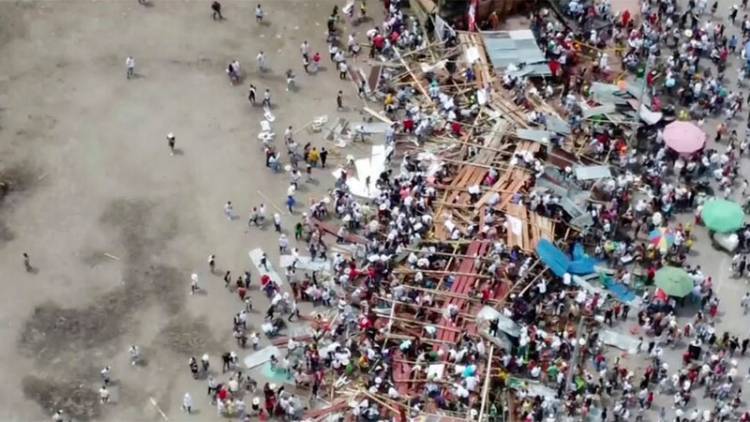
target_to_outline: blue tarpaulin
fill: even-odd
[[[611,277],[605,274],[600,274],[600,281],[614,297],[620,301],[625,303],[629,303],[633,301],[636,297],[635,293],[631,290],[624,284],[617,281]]]
[[[584,275],[594,273],[595,260],[585,255],[582,245],[575,243],[572,259],[548,240],[542,238],[537,245],[536,252],[543,263],[549,267],[551,271],[559,277],[561,277],[566,273]]]

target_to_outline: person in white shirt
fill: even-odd
[[[263,51],[261,50],[256,57],[257,64],[260,71],[264,72],[266,68],[266,59]]]
[[[190,394],[186,392],[183,398],[182,409],[189,414],[191,414],[193,405],[192,398]]]
[[[102,386],[99,390],[100,401],[104,404],[109,402],[110,396],[110,394],[106,386]]]
[[[135,77],[134,69],[135,67],[135,60],[130,56],[128,56],[125,62],[127,70],[126,77],[128,79]]]
[[[264,15],[264,13],[262,9],[260,4],[258,4],[255,10],[255,12],[256,22],[261,23],[262,23]]]

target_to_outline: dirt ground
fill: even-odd
[[[277,236],[270,230],[246,230],[248,209],[265,201],[270,211],[283,206],[288,177],[272,174],[263,165],[263,152],[257,137],[262,110],[246,101],[249,82],[257,85],[259,98],[267,87],[271,89],[278,145],[285,126],[300,127],[319,115],[355,117],[358,104],[352,82],[341,82],[329,62],[325,40],[325,21],[334,3],[294,0],[261,2],[267,14],[265,23],[254,22],[254,2],[223,2],[226,21],[212,21],[208,0],[184,2],[155,0],[148,8],[134,0],[106,1],[0,1],[0,172],[0,179],[8,183],[0,201],[0,264],[5,277],[0,286],[0,371],[0,421],[48,421],[53,410],[61,407],[78,420],[161,421],[151,399],[173,420],[187,419],[179,410],[183,394],[190,391],[199,413],[189,420],[218,420],[205,395],[205,382],[192,380],[187,367],[188,356],[209,353],[214,368],[220,366],[220,353],[238,348],[231,335],[231,318],[241,304],[223,288],[222,277],[208,274],[207,255],[216,253],[218,272],[228,269],[236,275],[251,268],[247,252],[260,245],[275,258]],[[305,38],[323,57],[324,68],[318,75],[304,75],[298,47]],[[115,382],[111,390],[114,404],[98,405],[99,370],[110,364]],[[302,188],[300,203],[331,185],[329,175],[318,171],[315,183]],[[236,57],[246,76],[241,86],[231,86],[223,69]],[[143,367],[129,367],[128,345],[140,345],[146,361]],[[198,272],[205,295],[189,296],[189,273]],[[300,91],[285,93],[285,69],[295,70]],[[322,136],[301,132],[297,141],[332,148]],[[262,75],[256,69],[255,56],[262,48],[272,70]],[[224,218],[221,207],[230,199],[241,218],[231,223]],[[124,62],[128,55],[135,57],[137,78],[127,81]],[[165,137],[169,131],[176,135],[178,152],[170,157]],[[349,110],[336,112],[335,95],[341,88]],[[30,253],[33,272],[25,272],[21,253]],[[283,224],[290,232],[297,217],[284,213]],[[255,292],[255,305],[263,311],[268,302]]]
[[[267,14],[266,23],[258,25],[252,13],[256,2],[223,1],[227,21],[212,22],[208,0],[184,2],[157,0],[148,8],[134,1],[2,1],[0,5],[0,183],[0,240],[0,265],[4,276],[0,291],[0,421],[46,421],[57,407],[81,421],[161,421],[151,399],[173,420],[219,421],[205,394],[205,382],[192,380],[187,367],[188,356],[209,353],[216,369],[221,352],[238,349],[231,336],[231,317],[241,307],[237,299],[225,291],[221,277],[209,274],[205,258],[216,253],[219,272],[229,268],[235,275],[250,268],[247,251],[260,246],[269,252],[276,263],[276,237],[272,230],[245,230],[246,211],[262,202],[283,206],[287,176],[271,174],[262,164],[262,150],[256,138],[262,111],[246,101],[248,83],[271,90],[275,105],[277,144],[285,126],[300,127],[319,115],[355,117],[358,104],[351,83],[339,81],[328,60],[323,31],[334,1],[278,0],[261,2]],[[747,336],[747,325],[738,303],[748,284],[730,277],[728,254],[711,249],[704,229],[697,229],[696,253],[690,260],[713,276],[723,310],[716,328]],[[304,75],[298,50],[304,38],[322,55],[325,68],[318,75]],[[113,366],[113,403],[103,407],[98,404],[99,372],[104,365]],[[230,86],[223,68],[236,57],[246,76],[241,86]],[[306,186],[298,197],[302,202],[331,185],[328,174],[316,173],[317,183]],[[183,393],[191,392],[199,414],[187,418],[179,409]],[[129,367],[127,348],[138,343],[146,361],[143,367]],[[298,75],[299,92],[286,93],[283,72],[292,67]],[[197,271],[206,295],[189,296],[189,274]],[[255,56],[261,48],[265,51],[272,71],[261,75],[255,68]],[[221,207],[229,199],[243,218],[230,222],[224,218]],[[301,132],[297,140],[334,149],[320,136]],[[126,81],[124,61],[129,54],[135,58],[137,78]],[[165,138],[170,131],[176,134],[178,153],[170,157]],[[341,88],[350,111],[336,112],[335,94]],[[679,350],[668,351],[667,360],[673,369],[679,366]],[[26,273],[20,254],[29,252],[34,271]],[[256,307],[264,310],[268,302],[254,292]],[[284,224],[288,231],[297,220],[284,213]],[[371,14],[378,14],[376,2],[368,2]],[[747,358],[740,361],[743,374],[747,369]],[[742,137],[743,119],[735,123]],[[695,310],[682,314],[684,323]],[[712,137],[714,121],[706,124]]]

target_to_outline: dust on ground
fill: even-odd
[[[161,330],[158,341],[162,345],[176,353],[188,356],[194,355],[199,351],[216,351],[220,350],[219,344],[215,340],[209,327],[204,321],[198,319],[180,316],[174,318]]]
[[[8,208],[12,207],[13,195],[29,192],[40,182],[41,175],[37,174],[33,166],[26,162],[15,163],[4,168],[0,165],[0,248],[6,243],[15,239],[15,233],[6,221],[6,213]]]
[[[98,372],[81,358],[96,350],[101,350],[116,345],[139,311],[149,306],[161,306],[175,318],[163,330],[163,338],[169,349],[181,354],[195,353],[199,350],[217,350],[218,346],[212,339],[208,326],[204,322],[192,320],[184,315],[184,301],[186,293],[183,288],[185,276],[175,268],[155,261],[153,257],[178,230],[178,224],[173,215],[155,216],[156,205],[143,200],[115,200],[107,207],[100,220],[101,225],[115,230],[125,254],[123,258],[125,268],[120,285],[94,298],[85,307],[67,308],[49,301],[37,306],[24,324],[19,341],[19,349],[37,362],[40,367],[59,364],[64,378],[85,379]],[[98,414],[99,408],[90,406],[90,395],[95,393],[82,382],[54,382],[28,376],[23,382],[23,393],[46,409],[62,408],[71,415],[81,419],[90,419]]]
[[[78,420],[89,420],[98,417],[101,412],[101,406],[96,392],[85,384],[79,381],[70,380],[48,377],[43,378],[29,375],[23,378],[21,382],[24,395],[51,413],[62,408],[68,416]]]
[[[170,219],[166,228],[152,226],[153,220],[151,216],[154,206],[145,201],[133,200],[117,200],[112,202],[103,214],[101,220],[102,224],[116,228],[125,253],[125,272],[120,286],[93,299],[87,306],[79,308],[65,308],[49,302],[37,306],[25,324],[20,339],[22,349],[32,354],[37,360],[48,361],[54,356],[63,353],[73,353],[94,348],[116,340],[127,326],[131,317],[142,307],[152,305],[163,305],[172,315],[182,310],[185,295],[183,289],[176,288],[183,277],[177,269],[163,264],[150,263],[152,253],[162,246],[176,230],[177,221]]]

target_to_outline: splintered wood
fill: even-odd
[[[384,95],[410,85],[412,94],[401,106],[419,109],[419,114],[437,116],[432,134],[418,137],[410,133],[399,134],[398,151],[427,151],[443,169],[426,182],[438,192],[432,207],[434,221],[432,232],[417,245],[406,248],[399,259],[427,257],[428,265],[415,264],[415,260],[397,265],[392,274],[401,294],[394,291],[377,293],[373,298],[379,305],[374,323],[386,347],[397,346],[392,356],[392,379],[401,396],[396,401],[379,394],[358,393],[390,410],[402,421],[411,401],[422,394],[427,377],[424,361],[418,371],[408,341],[414,346],[427,345],[439,353],[434,364],[450,365],[448,355],[462,337],[481,339],[487,332],[476,317],[484,305],[500,308],[509,296],[525,291],[546,269],[533,252],[541,239],[555,240],[558,222],[528,208],[532,191],[539,175],[533,161],[551,155],[546,144],[518,139],[517,129],[533,127],[527,115],[529,103],[546,114],[556,111],[538,97],[518,105],[505,93],[491,68],[481,34],[458,32],[459,46],[447,48],[440,43],[434,43],[416,52],[404,54],[378,68],[377,74],[392,74],[391,80],[375,81],[371,72],[368,86]],[[395,113],[385,114],[366,107],[363,112],[385,123],[399,123]],[[307,412],[313,420],[342,409],[342,403],[337,401],[324,413]],[[448,420],[446,412],[433,408],[425,408],[431,420]],[[337,236],[337,228],[314,219],[314,224],[327,234]],[[477,363],[477,373],[489,375],[493,367],[481,358]],[[461,117],[448,117],[442,106],[453,101]],[[514,259],[495,251],[496,243],[504,243],[507,249],[514,249]],[[350,243],[365,243],[367,239],[348,233],[344,240]],[[451,377],[447,372],[435,384],[450,384]],[[464,76],[469,65],[477,76],[472,80]],[[431,97],[436,84],[444,95]],[[456,70],[449,73],[446,61],[456,65]],[[485,399],[487,391],[483,391],[478,401]],[[480,92],[487,101],[478,101]],[[514,269],[523,266],[524,274]]]

